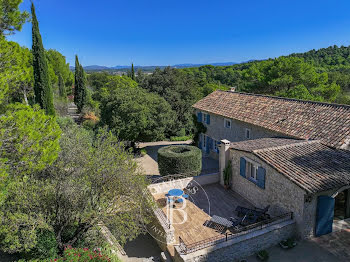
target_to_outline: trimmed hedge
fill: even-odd
[[[158,149],[158,161],[159,171],[161,176],[180,174],[190,176],[196,176],[201,173],[202,165],[202,153],[200,149],[194,146],[176,145],[172,146],[168,146]]]

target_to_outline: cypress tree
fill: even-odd
[[[135,75],[134,66],[132,62],[131,71],[131,76],[132,80],[135,80]]]
[[[52,89],[49,77],[48,66],[43,45],[41,36],[40,34],[38,22],[36,17],[34,4],[32,3],[31,7],[32,17],[32,46],[33,62],[34,84],[35,103],[39,104],[41,108],[45,110],[48,115],[55,115],[55,111],[53,103],[53,96]]]
[[[61,73],[60,72],[58,79],[59,95],[62,98],[66,98],[66,94],[64,81]]]
[[[86,102],[86,93],[87,95],[86,88],[86,82],[85,73],[83,67],[80,65],[77,54],[76,56],[75,63],[75,77],[74,96],[74,102],[78,108],[78,112],[81,112]]]

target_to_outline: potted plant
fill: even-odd
[[[228,161],[228,165],[225,168],[223,172],[224,184],[225,189],[227,189],[231,186],[230,185],[232,174],[232,165],[231,161],[232,160]]]
[[[269,255],[267,251],[266,250],[262,250],[258,252],[257,255],[258,259],[261,261],[267,261],[269,257]]]
[[[295,240],[291,238],[289,238],[287,239],[282,241],[278,244],[282,247],[281,248],[285,249],[289,249],[295,247],[297,244]]]

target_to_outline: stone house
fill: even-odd
[[[269,213],[276,214],[283,212],[293,212],[297,227],[297,232],[298,237],[319,236],[331,232],[334,220],[350,218],[350,106],[307,101],[227,91],[216,91],[193,105],[197,115],[198,121],[203,123],[207,128],[206,133],[200,135],[199,147],[208,155],[219,160],[221,173],[220,182],[224,183],[222,173],[229,160],[232,162],[232,170],[231,189],[250,201],[256,206],[263,207],[270,205]]]

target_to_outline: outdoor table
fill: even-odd
[[[168,194],[170,195],[168,196],[175,197],[179,197],[183,195],[184,194],[183,190],[179,189],[172,189],[170,190],[169,190]]]

